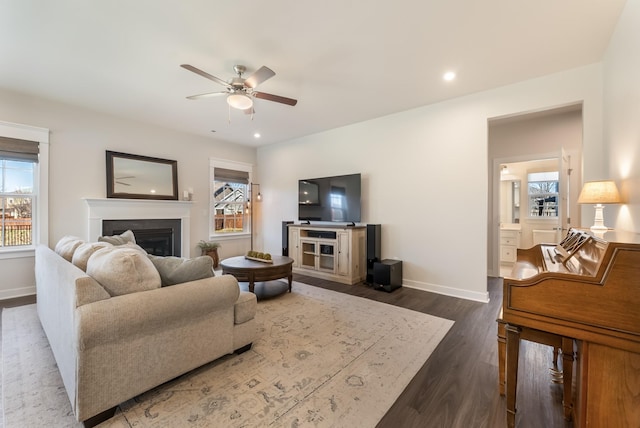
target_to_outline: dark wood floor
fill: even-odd
[[[412,427],[463,428],[478,427],[497,428],[506,427],[505,399],[498,394],[497,345],[496,337],[497,331],[496,320],[502,301],[502,280],[491,277],[487,283],[491,301],[487,304],[474,302],[403,287],[390,293],[375,290],[363,284],[349,286],[295,274],[294,280],[324,288],[359,296],[452,320],[454,325],[424,365],[380,422],[378,428],[408,428]],[[520,354],[518,396],[517,426],[521,428],[558,427],[572,427],[571,423],[564,422],[562,415],[562,390],[559,385],[551,383],[548,370],[551,366],[552,348],[524,341]],[[35,296],[0,301],[0,308],[35,303]]]
[[[495,321],[502,303],[502,279],[488,278],[489,304],[479,303],[403,287],[390,293],[375,290],[363,284],[348,286],[294,274],[294,280],[321,287],[383,302],[455,321],[454,325],[424,365],[377,426],[381,428],[415,427],[460,428],[480,427],[495,428],[506,427],[506,401],[498,392],[497,344],[497,326]],[[520,355],[517,404],[517,427],[522,428],[559,427],[572,427],[571,423],[564,422],[562,414],[562,386],[550,382],[549,369],[552,365],[552,348],[529,342],[523,341]]]

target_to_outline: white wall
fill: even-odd
[[[262,225],[265,250],[278,254],[281,246],[281,221],[297,219],[297,179],[357,172],[363,173],[363,223],[382,223],[382,257],[403,259],[404,285],[480,301],[487,300],[487,287],[488,171],[488,119],[516,113],[535,111],[583,101],[585,165],[601,169],[601,157],[591,153],[600,153],[602,141],[601,107],[602,103],[601,66],[597,64],[456,99],[258,149],[259,179],[264,197]]]
[[[605,224],[623,230],[638,232],[640,227],[640,86],[638,78],[640,72],[640,0],[628,0],[613,35],[603,61],[605,89],[604,141],[610,149],[605,153],[609,168],[607,176],[600,177],[585,170],[585,180],[608,178],[616,180],[625,199],[627,204],[620,206],[606,206],[605,211]]]
[[[143,124],[9,91],[0,91],[0,120],[50,129],[49,216],[49,244],[52,248],[61,236],[71,234],[86,239],[88,226],[87,206],[82,198],[105,198],[106,194],[105,150],[110,150],[162,158],[177,160],[179,193],[190,187],[194,189],[195,199],[191,214],[191,253],[198,256],[197,241],[208,238],[209,190],[209,156],[255,164],[256,158],[255,149],[181,133]],[[33,256],[29,255],[26,260],[18,259],[0,260],[0,299],[34,292]],[[235,244],[230,242],[220,249],[221,256],[236,255]],[[3,290],[10,290],[12,295],[3,294]]]

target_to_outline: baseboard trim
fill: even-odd
[[[483,303],[489,303],[489,295],[488,291],[482,292],[476,292],[465,290],[439,285],[403,279],[403,286],[410,288],[431,292],[438,294],[475,301]]]
[[[36,294],[36,286],[35,285],[31,286],[4,290],[0,290],[0,300],[4,300],[21,297],[28,296]]]

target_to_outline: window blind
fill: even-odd
[[[246,171],[241,171],[215,167],[214,170],[214,179],[217,181],[221,181],[232,182],[236,183],[249,184],[249,173]]]
[[[39,146],[38,142],[31,141],[0,136],[0,159],[24,161],[38,162]]]

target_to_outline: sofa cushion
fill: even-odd
[[[257,309],[257,299],[255,294],[250,292],[241,291],[239,296],[234,306],[234,324],[241,324],[251,320],[255,317]]]
[[[107,242],[96,242],[94,243],[83,243],[77,247],[73,255],[71,262],[77,267],[82,270],[86,272],[88,259],[94,252],[102,248],[109,247],[113,245]]]
[[[71,262],[73,255],[75,251],[84,241],[79,238],[75,236],[68,235],[61,238],[56,245],[54,251],[66,260]]]
[[[214,276],[213,265],[213,260],[207,256],[201,256],[189,259],[170,256],[164,256],[147,255],[159,273],[162,281],[162,286],[167,286],[212,277]]]
[[[90,257],[87,263],[87,273],[103,286],[110,295],[114,296],[155,289],[161,287],[161,279],[158,272],[143,250],[129,246],[114,246],[100,249],[94,252]]]
[[[131,243],[135,244],[136,242],[134,234],[131,230],[128,230],[119,235],[107,236],[100,236],[98,239],[99,242],[107,242],[113,245],[122,245],[127,243]]]

